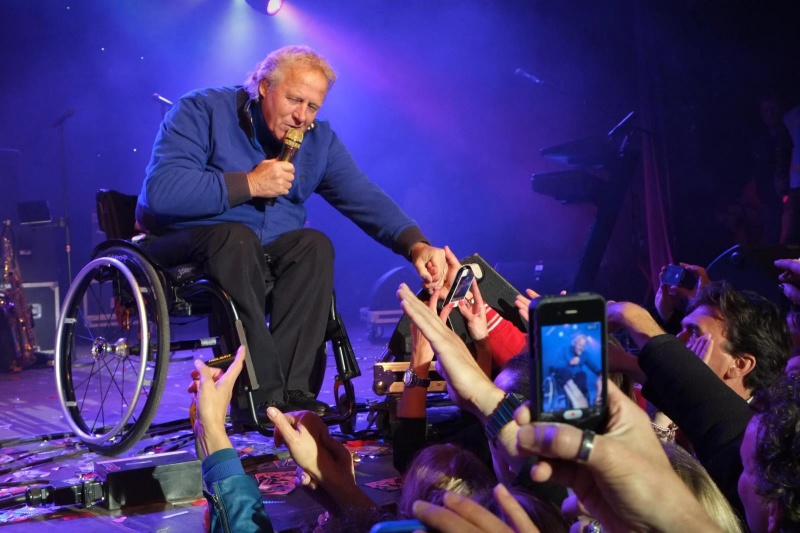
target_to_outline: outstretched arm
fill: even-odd
[[[272,532],[273,528],[264,507],[259,489],[254,479],[246,474],[226,433],[224,423],[226,410],[230,402],[234,384],[243,366],[244,360],[244,349],[240,347],[232,364],[223,374],[221,369],[207,367],[202,361],[196,360],[189,392],[193,394],[192,409],[196,415],[193,426],[197,440],[206,456],[202,463],[203,477],[207,492],[210,531]]]

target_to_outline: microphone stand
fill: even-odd
[[[68,199],[68,185],[66,161],[65,150],[64,120],[57,124],[57,128],[59,133],[59,153],[63,208],[63,226],[65,230],[65,243],[67,275],[67,284],[70,285],[72,281],[71,250],[70,229]]]

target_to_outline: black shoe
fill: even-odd
[[[273,425],[266,413],[268,407],[275,407],[284,413],[300,410],[300,407],[284,402],[273,400],[268,400],[259,403],[256,408],[257,420],[258,424],[263,427],[272,427]],[[249,408],[242,409],[232,403],[230,410],[230,418],[235,433],[254,429],[258,429],[252,419]]]
[[[324,416],[332,413],[330,406],[318,400],[312,393],[299,390],[292,390],[287,392],[287,402],[301,410],[307,410],[315,413],[320,416]]]

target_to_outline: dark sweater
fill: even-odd
[[[690,441],[698,459],[740,516],[744,518],[744,509],[738,494],[738,480],[743,469],[739,451],[746,428],[752,416],[748,403],[730,388],[693,352],[674,336],[665,334],[652,338],[642,349],[639,355],[639,365],[648,378],[642,390],[644,396],[674,421]]]

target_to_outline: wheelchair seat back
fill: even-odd
[[[96,193],[96,203],[99,226],[108,239],[121,239],[128,240],[138,233],[136,228],[135,213],[137,201],[137,196],[125,194],[114,190],[102,189]]]
[[[108,189],[100,189],[96,195],[96,204],[99,227],[105,234],[108,240],[95,248],[95,255],[112,246],[121,246],[133,248],[154,266],[168,297],[168,306],[172,315],[181,316],[198,314],[205,315],[211,313],[211,304],[201,295],[195,296],[190,306],[184,299],[177,297],[174,289],[204,278],[204,272],[198,264],[190,263],[167,267],[163,265],[131,239],[142,232],[136,225],[135,214],[138,196]]]

